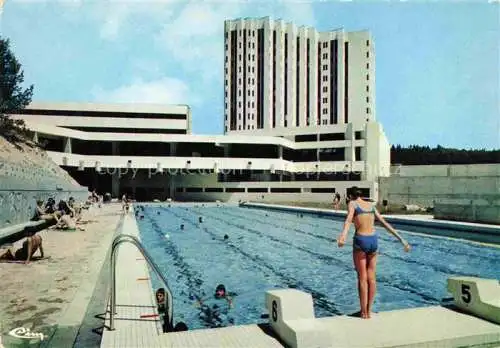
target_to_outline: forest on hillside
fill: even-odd
[[[466,164],[483,164],[500,163],[500,150],[488,150],[484,149],[478,150],[471,150],[450,148],[446,148],[438,145],[437,147],[433,148],[426,146],[411,145],[407,147],[404,147],[400,145],[393,145],[391,149],[391,164],[413,165]]]

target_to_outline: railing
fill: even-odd
[[[114,323],[116,312],[116,256],[118,248],[122,243],[128,242],[136,246],[150,266],[165,285],[167,294],[168,308],[168,322],[170,327],[172,327],[173,317],[173,302],[172,293],[165,278],[154,261],[151,258],[140,242],[136,237],[129,235],[118,235],[113,241],[111,252],[111,259],[110,263],[111,273],[111,287],[110,310],[110,323],[109,330],[111,331],[115,330]]]

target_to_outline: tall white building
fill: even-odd
[[[349,32],[338,30],[326,32],[318,32],[312,27],[298,27],[291,23],[266,17],[259,19],[238,19],[225,21],[225,61],[224,65],[225,77],[224,82],[225,104],[225,133],[240,132],[271,135],[288,135],[299,129],[306,131],[321,128],[352,123],[361,124],[375,120],[375,109],[374,48],[369,31]]]

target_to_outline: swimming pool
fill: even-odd
[[[185,321],[191,329],[268,322],[260,317],[265,313],[264,292],[276,288],[297,288],[313,295],[316,317],[350,314],[359,310],[355,272],[352,263],[352,246],[338,248],[335,241],[343,225],[343,221],[314,215],[223,205],[145,205],[138,223],[142,242],[166,276],[173,293],[174,303],[174,322]],[[440,304],[442,298],[450,296],[446,291],[446,279],[452,275],[465,275],[500,279],[500,249],[462,241],[421,236],[400,231],[413,247],[411,254],[404,253],[398,241],[380,228],[379,255],[377,271],[377,292],[373,311],[383,311]],[[214,288],[222,282],[230,292],[235,292],[234,306],[230,309],[224,300],[209,299],[202,308],[196,305],[196,298],[213,298]],[[162,285],[155,279],[152,285],[157,288]],[[224,241],[225,233],[229,238]]]

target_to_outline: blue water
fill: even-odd
[[[306,214],[302,217],[296,213],[229,206],[144,206],[144,219],[137,219],[142,241],[167,278],[174,295],[174,322],[184,321],[192,329],[268,322],[260,317],[265,313],[265,291],[278,288],[297,288],[313,295],[316,317],[350,314],[359,311],[356,277],[352,261],[352,246],[338,248],[335,241],[343,226],[343,221]],[[500,279],[500,248],[488,247],[464,241],[425,237],[398,230],[412,246],[411,253],[405,253],[400,243],[383,229],[379,229],[379,251],[377,270],[377,293],[374,304],[374,312],[440,304],[442,298],[451,296],[446,292],[446,279],[452,275],[464,275]],[[222,282],[228,291],[236,293],[233,308],[229,308],[226,301],[213,299],[214,288]],[[208,299],[202,307],[196,304],[199,298]],[[157,279],[152,282],[155,288],[162,286]],[[230,237],[224,241],[225,233]]]

